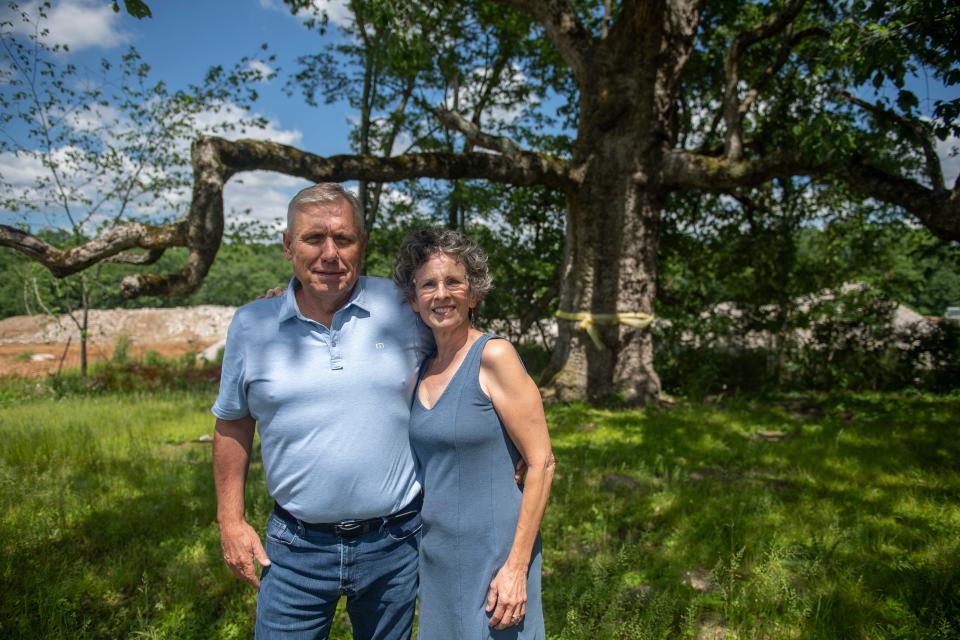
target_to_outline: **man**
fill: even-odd
[[[416,596],[420,490],[408,441],[409,407],[420,363],[433,341],[391,281],[359,276],[366,243],[361,209],[354,195],[337,184],[327,183],[304,189],[291,200],[282,243],[296,275],[283,295],[250,303],[238,310],[228,331],[219,396],[212,410],[217,417],[213,459],[222,550],[226,563],[237,576],[258,588],[256,638],[327,638],[338,599],[345,595],[355,638],[409,638]],[[268,521],[265,548],[244,515],[244,489],[255,425],[259,425],[263,463],[268,491],[277,503]],[[264,567],[259,582],[252,559]]]

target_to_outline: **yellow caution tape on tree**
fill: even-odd
[[[604,314],[585,312],[569,312],[558,310],[555,315],[561,319],[578,322],[577,327],[585,331],[598,349],[604,349],[596,324],[621,324],[641,329],[650,325],[654,319],[654,315],[639,312]]]

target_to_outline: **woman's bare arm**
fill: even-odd
[[[487,601],[487,611],[494,611],[489,624],[501,630],[515,623],[525,614],[527,576],[533,548],[545,510],[555,469],[555,463],[539,390],[524,368],[514,348],[505,340],[491,340],[484,347],[481,364],[480,379],[481,388],[488,394],[510,437],[527,464],[527,472],[514,539],[506,561],[490,584]]]

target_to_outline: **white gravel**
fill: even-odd
[[[89,334],[92,341],[113,341],[124,335],[136,342],[172,342],[195,341],[205,343],[215,342],[223,339],[236,308],[224,306],[203,305],[192,307],[91,310],[89,316]],[[44,315],[34,316],[16,316],[0,320],[0,344],[30,344],[65,343],[70,336],[75,341],[79,339],[79,330],[74,322],[65,314],[55,318]]]

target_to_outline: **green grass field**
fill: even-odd
[[[548,408],[559,470],[543,530],[547,632],[555,638],[958,638],[960,628],[960,396],[845,396],[679,405],[668,411],[626,411],[559,405]],[[245,638],[251,636],[255,595],[232,577],[220,561],[208,443],[195,441],[212,431],[211,392],[145,394],[0,398],[0,521],[2,589],[0,597],[0,638]],[[248,494],[250,518],[262,524],[272,503],[264,492],[261,466],[253,464]],[[346,637],[342,615],[332,637]]]

